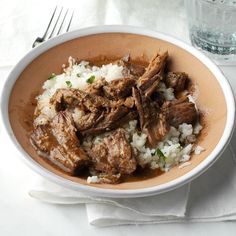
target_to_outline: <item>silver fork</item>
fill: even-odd
[[[68,9],[65,11],[63,11],[63,7],[59,10],[59,14],[57,8],[57,5],[54,10],[48,25],[44,34],[42,37],[37,37],[32,46],[32,48],[33,48],[39,44],[53,37],[54,36],[59,35],[62,31],[63,26],[66,22],[65,21],[68,14],[69,9]],[[73,17],[74,12],[72,12],[68,22],[67,23],[66,31],[64,32],[68,32],[70,28]],[[53,27],[52,22],[55,22]],[[50,32],[51,29],[51,34]],[[63,13],[64,12],[66,13]]]

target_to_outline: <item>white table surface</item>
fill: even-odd
[[[29,197],[28,191],[38,176],[26,166],[21,161],[17,156],[1,152],[0,156],[1,160],[0,167],[0,236],[27,235],[33,235],[37,236],[48,235],[56,236],[67,235],[71,236],[76,235],[94,235],[99,236],[114,235],[112,236],[133,235],[140,236],[144,234],[150,235],[236,235],[236,222],[204,223],[190,223],[126,226],[99,228],[88,225],[86,215],[86,210],[84,206],[73,205],[71,206],[53,205],[42,203]],[[44,1],[34,1],[24,0],[20,1],[14,0],[0,0],[0,87],[2,87],[3,82],[13,64],[29,49],[33,39],[37,36],[39,31],[44,27],[47,20],[41,20],[40,18],[42,11],[35,11],[36,6],[42,10],[45,6],[45,14],[50,15],[47,5],[52,6],[56,5],[56,0],[48,2]],[[76,16],[84,14],[81,21],[73,24],[72,28],[97,24],[110,23],[121,23],[145,26],[145,17],[139,21],[135,21],[135,15],[140,13],[134,11],[131,17],[127,21],[119,20],[119,17],[114,18],[112,14],[119,15],[119,12],[130,6],[131,1],[125,4],[117,0],[115,10],[106,14],[106,20],[99,22],[96,21],[95,17],[89,10],[93,0],[79,1],[88,7],[86,15],[78,4],[76,9],[81,12]],[[183,11],[181,11],[179,17],[175,21],[181,25],[182,24],[182,32],[180,29],[171,31],[165,30],[172,34],[187,41],[186,25],[183,24],[184,18]],[[225,66],[222,69],[230,82],[236,89],[236,67],[232,66],[229,67]],[[21,17],[21,19],[29,19],[26,27],[19,22],[13,25],[7,21],[9,16],[14,22],[14,17]],[[159,30],[164,31],[164,26],[159,22],[150,27]],[[106,1],[100,0],[101,4],[114,4],[114,1]],[[163,9],[169,4],[174,1],[165,1],[162,5]],[[64,1],[62,5],[71,5],[72,1]],[[20,37],[24,38],[20,45],[16,43]],[[146,6],[145,10],[153,1],[145,1]],[[22,37],[27,33],[27,28],[31,29],[26,38]],[[6,41],[8,35],[11,39],[11,43]],[[178,4],[183,4],[183,1],[179,0]],[[138,4],[142,1],[132,1]],[[1,137],[1,142],[4,142],[4,137]],[[13,31],[5,30],[10,27]],[[9,55],[15,55],[11,58]],[[151,21],[148,25],[152,25]],[[89,18],[86,22],[86,17]]]

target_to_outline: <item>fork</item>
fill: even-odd
[[[58,12],[57,7],[58,9],[57,5],[54,10],[48,25],[44,34],[42,37],[37,37],[32,46],[32,48],[33,48],[39,44],[55,36],[60,34],[62,31],[63,26],[65,22],[66,18],[68,14],[69,9],[66,10],[65,13],[62,14],[63,10],[63,6],[59,11],[59,15],[57,12]],[[67,24],[66,32],[68,32],[70,28],[74,13],[73,11],[72,13]],[[51,26],[53,21],[55,21],[54,25],[52,28]],[[51,28],[51,32],[50,34],[50,30]],[[62,20],[59,19],[62,18]]]

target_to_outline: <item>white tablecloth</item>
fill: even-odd
[[[5,78],[11,68],[30,48],[35,37],[42,35],[55,5],[63,5],[75,10],[75,17],[73,21],[71,29],[73,29],[100,24],[127,24],[147,27],[151,29],[158,30],[175,36],[183,40],[188,42],[188,37],[186,19],[183,6],[183,1],[178,0],[158,1],[151,0],[141,1],[136,0],[132,1],[114,0],[82,0],[74,1],[70,0],[64,1],[36,1],[24,0],[20,1],[14,0],[0,0],[0,7],[0,86],[2,85]],[[124,227],[116,229],[107,229],[99,230],[88,227],[83,206],[60,206],[43,204],[28,197],[28,190],[38,177],[35,173],[30,170],[11,152],[1,152],[0,179],[0,186],[1,190],[0,199],[0,235],[33,235],[55,235],[76,235],[84,233],[88,233],[96,235],[101,234],[125,235],[129,234],[141,235],[144,230],[150,235],[159,233],[165,235],[180,232],[184,229],[186,234],[197,235],[200,233],[204,234],[205,230],[195,225],[168,225],[133,227]],[[216,235],[222,232],[233,233],[236,228],[234,223],[229,223],[226,225],[223,223],[216,227],[216,224],[206,225],[208,234],[214,233]],[[234,75],[236,71],[235,67],[224,67],[223,69],[230,82],[236,87],[236,82]]]

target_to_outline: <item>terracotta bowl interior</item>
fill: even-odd
[[[122,189],[137,189],[155,186],[163,184],[173,180],[189,172],[205,159],[210,154],[221,138],[225,125],[227,116],[226,103],[221,87],[209,69],[200,61],[192,55],[184,50],[170,43],[150,37],[124,33],[106,33],[77,38],[52,48],[39,56],[25,68],[17,80],[12,91],[9,104],[9,108],[10,122],[14,133],[18,141],[30,156],[44,168],[49,170],[54,173],[67,179],[85,185],[87,184],[85,178],[71,177],[61,172],[49,164],[42,158],[38,156],[32,147],[29,142],[29,132],[32,128],[32,117],[35,106],[35,102],[34,97],[38,94],[43,83],[52,72],[60,74],[62,70],[61,65],[67,62],[69,56],[82,60],[88,60],[92,61],[106,58],[110,59],[123,57],[129,53],[133,61],[134,60],[148,61],[153,54],[157,50],[161,52],[168,50],[170,58],[168,66],[171,71],[183,71],[188,73],[196,88],[194,94],[197,104],[204,116],[204,128],[198,144],[207,149],[201,155],[192,155],[191,165],[181,169],[176,167],[165,173],[155,173],[148,177],[138,179],[115,185],[103,184],[94,186],[99,188]]]

